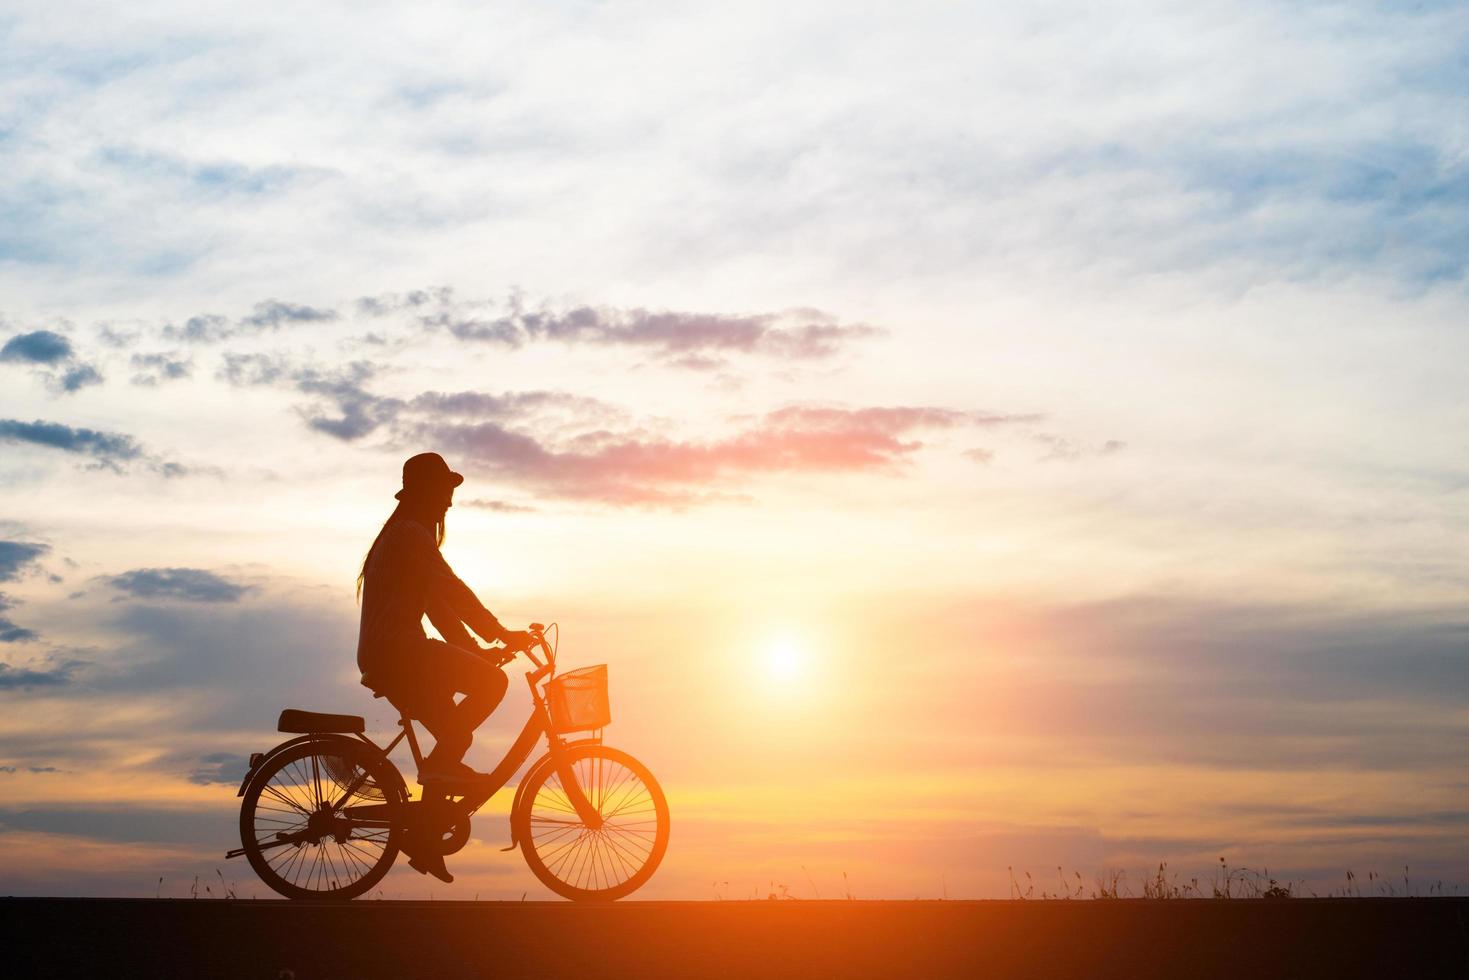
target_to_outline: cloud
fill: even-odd
[[[301,393],[314,396],[313,402],[296,407],[309,428],[344,441],[359,440],[396,418],[403,406],[399,399],[371,394],[363,385],[377,374],[371,362],[359,361],[334,369],[311,366],[299,367],[280,355],[225,353],[218,377],[235,386],[286,385]]]
[[[123,464],[146,458],[143,448],[130,436],[38,420],[27,422],[11,419],[0,419],[0,441],[41,446],[92,458],[94,466],[120,471]]]
[[[177,327],[171,324],[165,325],[161,333],[166,338],[194,342],[209,343],[224,339],[231,335],[230,324],[226,318],[215,314],[202,314],[188,318],[182,327]]]
[[[861,324],[843,324],[828,313],[804,307],[781,312],[743,315],[582,305],[558,311],[546,306],[528,310],[518,294],[504,304],[458,299],[448,287],[357,299],[355,309],[362,315],[376,318],[408,313],[421,328],[446,333],[460,340],[514,348],[539,341],[639,348],[654,352],[666,365],[706,371],[723,365],[722,354],[762,355],[791,360],[828,359],[850,342],[883,335],[884,330]]]
[[[365,386],[377,376],[377,368],[369,361],[358,361],[334,368],[296,365],[282,355],[225,353],[217,377],[235,386],[283,386],[313,398],[295,408],[310,429],[347,442],[360,440],[387,426],[395,426],[405,418],[475,420],[523,421],[535,418],[556,426],[591,421],[606,423],[623,416],[614,406],[593,398],[554,391],[505,392],[500,395],[473,391],[451,392],[426,391],[407,400],[372,393]]]
[[[424,392],[412,398],[408,406],[413,412],[432,416],[506,421],[553,417],[609,422],[622,417],[624,413],[608,403],[594,398],[557,391],[535,390],[519,392],[505,392],[499,395],[475,391],[448,393],[433,391]]]
[[[39,635],[33,630],[18,625],[6,617],[0,617],[0,643],[30,642],[39,639]]]
[[[624,413],[604,401],[563,392],[541,390],[495,394],[475,391],[446,392],[427,391],[407,399],[375,394],[366,387],[379,373],[370,361],[358,361],[334,368],[295,364],[280,354],[224,353],[217,377],[235,386],[281,386],[312,397],[294,408],[311,430],[348,442],[358,441],[390,425],[401,438],[405,419],[425,422],[445,419],[506,422],[535,420],[551,428],[595,422],[601,426],[624,417]]]
[[[252,386],[272,384],[291,373],[291,365],[280,355],[224,353],[222,360],[222,366],[217,374],[218,378],[236,386]]]
[[[927,407],[859,408],[792,406],[773,411],[734,436],[702,442],[653,437],[628,423],[623,412],[600,400],[563,392],[539,390],[522,392],[426,391],[406,400],[372,393],[364,386],[377,375],[371,362],[359,361],[334,370],[295,366],[279,355],[226,353],[218,377],[237,385],[285,385],[318,400],[296,408],[310,429],[347,441],[358,440],[387,426],[394,444],[416,443],[462,454],[474,467],[543,493],[612,503],[675,506],[729,497],[713,485],[725,479],[774,472],[847,472],[895,468],[924,445],[910,435],[926,430],[1007,426],[1039,421],[1038,414],[1001,414]]]
[[[37,372],[52,390],[61,393],[73,393],[85,387],[102,383],[104,378],[94,366],[76,360],[74,347],[67,338],[51,331],[41,330],[12,337],[0,350],[0,362],[23,363],[55,370]]]
[[[0,541],[0,582],[13,581],[19,578],[29,567],[50,550],[48,545],[38,543],[11,541]],[[8,607],[0,600],[0,611]]]
[[[133,354],[130,363],[135,372],[131,378],[131,384],[152,387],[167,381],[188,378],[192,372],[193,363],[191,359],[183,357],[173,352]]]
[[[704,370],[721,364],[711,353],[761,354],[789,360],[808,360],[832,357],[847,342],[881,335],[883,331],[863,324],[843,325],[828,314],[810,309],[739,316],[708,313],[582,306],[558,313],[547,310],[526,311],[515,301],[508,312],[496,318],[468,317],[447,311],[419,318],[424,327],[445,330],[458,339],[518,346],[529,341],[548,340],[564,343],[646,348],[666,358],[671,365]]]
[[[0,361],[50,365],[69,360],[75,352],[68,338],[50,331],[40,330],[30,333],[17,335],[9,339],[0,350]]]
[[[293,373],[295,388],[302,393],[319,396],[329,404],[336,414],[330,414],[319,407],[307,407],[301,411],[310,428],[345,441],[360,439],[393,420],[403,405],[396,399],[374,395],[365,390],[362,384],[376,373],[369,362],[355,362],[335,371],[324,371],[313,368],[302,369]]]
[[[900,644],[915,622],[931,623],[927,644],[947,657],[909,682],[889,684],[881,702],[891,717],[918,717],[944,740],[932,747],[931,764],[965,766],[1000,753],[1020,764],[1059,765],[1187,766],[1254,771],[1262,765],[1280,771],[1458,771],[1464,722],[1457,714],[1469,673],[1463,645],[1469,632],[1461,607],[1367,610],[1329,603],[1253,603],[1136,593],[1118,601],[1027,605],[999,595],[934,605],[874,619],[869,651],[852,668],[880,671],[882,650]],[[872,748],[873,765],[902,764],[902,749]]]
[[[55,687],[65,685],[71,682],[74,674],[87,664],[79,660],[52,660],[37,665],[17,666],[0,662],[0,690],[10,690],[43,687]]]
[[[487,510],[500,513],[526,513],[535,512],[537,508],[530,506],[507,501],[490,499],[471,499],[458,502],[456,506]]]
[[[526,334],[511,317],[492,320],[457,316],[447,312],[421,317],[422,326],[434,329],[442,329],[461,340],[480,342],[494,342],[510,347],[518,347],[526,340]]]
[[[181,326],[165,325],[161,332],[164,338],[194,343],[213,343],[238,336],[274,332],[288,324],[315,324],[331,322],[340,318],[336,310],[270,299],[255,304],[251,313],[233,321],[216,314],[202,314],[191,317]]]
[[[525,330],[532,336],[567,342],[652,347],[670,355],[690,355],[698,352],[719,351],[766,354],[791,359],[829,358],[846,341],[876,336],[882,331],[863,325],[843,326],[822,311],[798,310],[780,314],[729,316],[717,314],[580,307],[559,316],[536,314],[524,316]]]
[[[137,342],[141,335],[141,331],[135,330],[130,331],[115,329],[111,324],[104,324],[99,327],[97,334],[98,339],[107,346],[117,349],[124,349]]]
[[[191,725],[194,730],[224,731],[241,726],[272,732],[276,715],[283,706],[342,705],[332,709],[366,714],[381,705],[346,672],[353,665],[357,622],[351,602],[349,573],[345,605],[324,608],[283,603],[268,593],[253,603],[127,603],[111,606],[113,617],[99,611],[98,620],[117,637],[104,669],[100,664],[89,684],[101,690],[124,693],[193,690]]]
[[[443,287],[432,289],[416,290],[403,294],[384,294],[374,297],[363,296],[355,301],[355,308],[359,314],[372,317],[379,317],[406,310],[417,310],[433,303],[446,304],[452,301],[452,290]]]
[[[36,543],[9,541],[0,541],[0,582],[13,581],[19,579],[37,563],[40,557],[50,550],[49,546]],[[0,643],[30,642],[39,639],[39,634],[33,630],[19,625],[7,617],[0,616]],[[4,593],[0,593],[0,614],[18,606],[18,601]]]
[[[1076,461],[1088,456],[1108,456],[1117,454],[1125,449],[1126,444],[1118,440],[1108,440],[1097,446],[1088,445],[1073,439],[1050,433],[1037,433],[1031,437],[1046,448],[1046,452],[1040,457],[1040,461]]]
[[[129,182],[149,178],[187,191],[200,200],[216,201],[227,196],[237,196],[248,199],[276,193],[299,178],[322,175],[320,170],[281,165],[251,166],[228,160],[202,161],[188,159],[171,153],[146,150],[124,145],[107,144],[95,154],[96,165],[117,172]]]
[[[339,315],[335,310],[318,308],[306,305],[284,302],[273,299],[268,299],[255,305],[252,313],[239,321],[239,327],[256,330],[276,330],[284,323],[311,323],[330,322],[338,319]]]
[[[233,582],[215,573],[203,569],[183,568],[141,568],[103,578],[107,584],[131,597],[147,599],[168,598],[211,603],[236,602],[253,588]]]
[[[545,494],[617,504],[648,505],[681,505],[697,501],[702,493],[724,482],[760,474],[895,471],[925,445],[917,436],[926,431],[966,427],[986,427],[1034,421],[1038,416],[980,413],[930,407],[866,408],[862,409],[792,406],[768,413],[726,438],[703,441],[686,441],[621,434],[601,429],[582,432],[552,445],[498,421],[460,422],[422,421],[403,427],[411,436],[467,461],[466,465]]]
[[[93,366],[85,364],[78,364],[67,369],[58,377],[53,378],[51,382],[53,389],[70,394],[84,387],[103,383],[104,378]]]
[[[200,785],[224,784],[236,787],[241,781],[249,768],[249,756],[225,752],[218,752],[205,755],[200,758],[201,765],[188,775],[188,782]]]
[[[33,630],[18,625],[7,617],[0,616],[0,643],[30,642],[39,639],[39,635]],[[18,601],[3,593],[0,593],[0,614],[18,605]]]

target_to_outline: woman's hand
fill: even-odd
[[[500,635],[499,639],[505,646],[507,650],[519,652],[524,651],[535,641],[531,632],[507,630]]]

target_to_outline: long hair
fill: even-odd
[[[356,596],[360,603],[367,566],[372,556],[383,536],[390,527],[407,518],[405,511],[406,502],[400,501],[384,523],[365,556],[360,570],[356,580]],[[445,518],[441,515],[434,526],[435,538],[437,546],[442,547],[446,533]]]

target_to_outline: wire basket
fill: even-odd
[[[565,733],[598,729],[610,723],[610,704],[608,694],[606,665],[597,665],[571,671],[557,676],[547,684],[546,692],[552,727],[555,732]]]

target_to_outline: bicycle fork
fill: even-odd
[[[565,758],[565,753],[553,745],[551,753],[552,763],[569,802],[585,826],[592,831],[600,830],[603,825],[602,814],[586,795],[580,784],[571,765]]]

